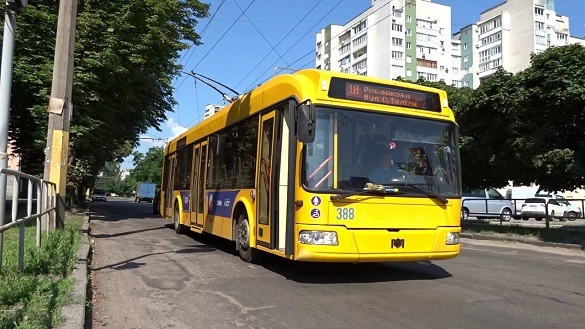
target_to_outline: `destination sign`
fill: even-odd
[[[384,85],[360,81],[337,78],[332,78],[329,93],[329,97],[355,100],[373,103],[402,107],[441,112],[439,93],[421,91],[395,86]]]

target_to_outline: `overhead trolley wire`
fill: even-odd
[[[391,17],[394,13],[383,17],[377,21],[372,24],[368,24],[366,30],[372,27],[381,22],[385,19]],[[259,79],[267,72],[271,69],[273,65],[279,61],[274,62],[266,71],[262,73],[258,79],[251,85],[246,89],[245,93],[249,92],[250,88],[255,85],[255,82]],[[316,50],[313,49],[308,52],[289,65],[292,65],[306,57],[311,54]],[[410,4],[411,4],[410,0],[407,0],[404,5],[399,8],[396,8],[392,11],[398,11],[403,9]],[[371,12],[370,15],[380,10],[384,7],[393,1],[389,1],[389,2],[381,6],[377,9]],[[347,32],[345,30],[330,38],[333,39]],[[264,83],[272,77],[268,77],[259,83],[260,84]],[[291,47],[287,52],[290,51]]]
[[[296,25],[291,28],[283,38],[278,42],[274,48],[278,47],[292,32],[312,11],[323,1],[319,0],[303,17],[300,21],[298,21]],[[249,71],[235,87],[236,88],[245,80],[247,76],[251,74],[272,52],[273,51],[269,51],[265,56],[264,58],[260,60],[256,66]],[[276,53],[281,57],[279,58],[282,58],[281,54]]]
[[[221,8],[225,1],[226,0],[222,0],[217,9],[209,20],[204,27],[201,32],[200,37],[203,37],[208,28]],[[189,56],[185,62],[185,64],[189,63],[190,60],[195,51],[194,44],[191,44],[189,48],[184,54],[181,58],[178,63],[180,65],[183,60],[187,55],[190,52]],[[183,84],[187,77],[184,77],[179,86],[174,89],[176,90]],[[191,52],[189,51],[194,50]]]

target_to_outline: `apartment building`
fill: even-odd
[[[585,43],[583,39],[570,37],[569,24],[569,17],[557,15],[555,9],[555,0],[508,0],[482,12],[479,21],[463,28],[452,37],[461,42],[461,75],[460,79],[463,86],[475,88],[485,79],[492,75],[500,68],[513,73],[524,70],[530,66],[530,55],[534,53],[538,54],[552,46],[562,46],[571,43]]]
[[[460,85],[460,67],[461,57],[459,40],[452,40],[451,29],[451,7],[427,0],[372,0],[372,6],[344,25],[330,25],[316,34],[316,68],[321,69],[392,79],[402,77],[412,81],[422,78],[431,81],[443,80],[449,84]]]

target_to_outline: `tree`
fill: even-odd
[[[560,47],[553,47],[540,54],[531,56],[531,67],[518,74],[520,85],[517,95],[522,104],[518,108],[518,120],[514,122],[514,129],[517,133],[516,147],[521,157],[530,161],[532,177],[522,177],[522,182],[533,181],[545,189],[553,191],[571,190],[585,185],[585,47],[577,44]]]
[[[160,129],[160,125],[166,118],[166,112],[171,111],[174,104],[172,82],[182,68],[177,63],[180,51],[188,47],[187,43],[200,44],[200,37],[195,31],[197,20],[208,15],[209,5],[193,0],[114,0],[108,1],[87,0],[79,2],[77,24],[73,96],[73,115],[71,125],[70,168],[75,168],[67,177],[77,184],[90,184],[106,162],[119,161],[138,145],[138,136],[151,128]],[[22,171],[39,175],[43,170],[44,151],[47,126],[47,107],[51,85],[58,1],[40,0],[31,3],[19,18],[15,48],[14,77],[10,131],[10,137],[21,158]]]

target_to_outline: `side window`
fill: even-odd
[[[559,202],[557,200],[553,199],[549,199],[548,204],[553,205],[559,205]]]
[[[559,204],[562,205],[570,205],[570,204],[564,197],[560,195],[556,195],[555,197]]]
[[[485,190],[483,189],[476,189],[472,191],[471,192],[471,196],[481,198],[486,198]]]
[[[503,199],[503,196],[496,190],[492,188],[490,188],[487,190],[488,194],[488,198],[491,199],[499,199],[499,200]]]

